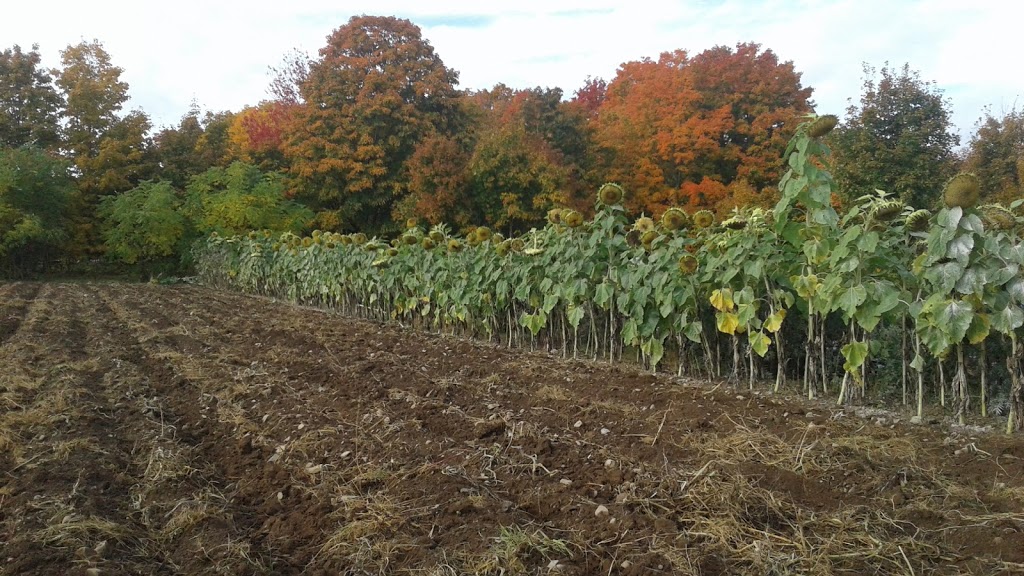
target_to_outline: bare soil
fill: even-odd
[[[0,574],[531,574],[600,575],[675,574],[1024,574],[1024,438],[932,425],[914,426],[895,414],[853,415],[849,409],[641,372],[628,366],[556,359],[545,353],[518,351],[191,286],[0,283]]]

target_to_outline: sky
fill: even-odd
[[[204,110],[237,110],[268,98],[269,67],[280,64],[285,54],[296,48],[315,55],[331,32],[357,14],[406,17],[417,25],[446,65],[460,73],[460,89],[483,89],[500,82],[515,88],[560,87],[568,97],[590,76],[612,80],[620,64],[681,48],[693,54],[718,45],[756,42],[794,64],[805,86],[812,86],[817,112],[844,116],[848,104],[859,99],[864,79],[863,65],[900,67],[906,62],[926,81],[934,81],[951,102],[952,120],[966,145],[986,106],[997,116],[1024,104],[1024,76],[1017,67],[1019,25],[1024,19],[1024,3],[1016,0],[678,0],[518,0],[514,2],[399,0],[281,0],[152,2],[145,0],[49,0],[16,3],[4,8],[0,22],[0,48],[38,44],[46,66],[59,66],[59,50],[83,40],[100,40],[130,86],[130,107],[145,110],[157,128],[176,124],[194,101]]]

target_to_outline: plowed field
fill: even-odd
[[[190,286],[0,283],[0,574],[582,574],[1024,574],[1024,439],[952,429],[943,424],[912,426],[904,418],[881,412],[854,414],[848,409],[646,373],[628,367],[557,359],[544,353],[512,350]]]

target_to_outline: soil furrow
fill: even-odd
[[[1,573],[100,573],[351,574],[800,574],[1015,573],[1024,562],[1024,440],[964,429],[912,425],[900,414],[863,410],[864,419],[830,405],[641,373],[628,367],[571,361],[328,314],[198,286],[111,285],[45,286],[28,306],[16,332],[0,350],[0,361],[18,364],[11,376],[0,375],[0,399],[16,414],[48,415],[46,430],[5,418],[12,449],[0,456],[7,483],[0,490],[1,554],[17,558],[0,565]],[[43,538],[47,522],[58,516],[57,529],[65,541]],[[43,484],[42,499],[30,499],[29,483]],[[63,389],[63,405],[41,402]],[[57,445],[70,446],[63,460],[52,457]],[[77,529],[86,518],[104,524]]]

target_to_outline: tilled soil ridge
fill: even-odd
[[[346,318],[243,296],[188,286],[0,283],[0,574],[1009,574],[1024,573],[1024,438],[956,433],[938,426],[911,426],[891,416],[858,419],[835,407],[643,373],[629,367],[574,361]]]

